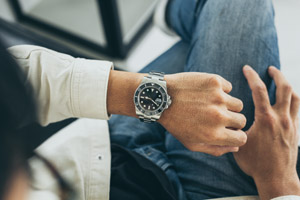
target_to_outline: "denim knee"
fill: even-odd
[[[214,10],[214,8],[217,13],[221,8],[222,12],[224,12],[228,11],[241,10],[253,13],[253,15],[264,15],[268,13],[269,11],[272,15],[273,13],[273,4],[272,0],[225,0],[227,1],[221,0],[215,0],[213,1],[207,1],[202,5],[210,8],[208,9]]]
[[[200,10],[202,11],[197,14],[196,19],[195,28],[193,34],[192,43],[199,39],[207,37],[207,41],[208,41],[215,36],[221,37],[228,36],[236,36],[249,33],[253,34],[259,34],[269,28],[268,30],[274,31],[275,28],[274,23],[274,11],[273,7],[272,0],[216,0],[212,1],[207,1]]]
[[[247,10],[246,12],[254,17],[258,19],[261,19],[262,21],[268,18],[269,17],[273,17],[274,15],[274,11],[273,4],[272,0],[231,0],[232,2],[232,4],[236,4],[236,7],[238,7],[242,8],[240,9],[245,11],[245,9]]]

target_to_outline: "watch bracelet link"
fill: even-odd
[[[152,79],[156,79],[160,81],[164,81],[165,83],[164,77],[164,73],[162,72],[158,72],[152,71],[147,74],[149,75],[144,78]]]
[[[149,123],[153,123],[157,121],[158,120],[151,117],[146,117],[142,115],[139,115],[139,118],[141,122]]]

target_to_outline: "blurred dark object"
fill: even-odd
[[[147,26],[151,23],[152,16],[157,0],[100,0],[96,1],[52,0],[29,1],[25,0],[10,0],[11,4],[15,12],[17,18],[20,22],[33,27],[53,34],[71,42],[76,43],[99,53],[109,56],[119,58],[125,58],[129,51],[145,30]]]
[[[7,48],[16,45],[20,45],[25,44],[41,46],[57,51],[63,53],[71,55],[75,57],[84,57],[86,58],[87,56],[79,54],[79,53],[71,49],[60,44],[53,40],[46,38],[27,29],[23,27],[16,23],[14,23],[8,22],[0,18],[0,36],[2,40],[2,41]]]

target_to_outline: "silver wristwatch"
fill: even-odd
[[[168,108],[171,104],[171,99],[167,92],[167,85],[164,79],[164,73],[156,72],[150,72],[148,75],[144,77],[141,83],[135,92],[134,97],[134,101],[136,112],[139,117],[141,121],[149,123],[157,121],[160,117],[164,110]]]

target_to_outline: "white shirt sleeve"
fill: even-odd
[[[56,52],[39,46],[24,45],[20,45],[9,48],[8,50],[26,74],[27,80],[33,87],[34,94],[38,108],[38,120],[41,125],[46,125],[50,123],[60,121],[67,118],[78,117],[102,119],[106,120],[110,118],[107,112],[107,89],[110,70],[113,68],[112,62],[95,60],[89,60],[81,58],[74,58],[68,55]]]
[[[285,196],[273,198],[272,200],[300,200],[300,196],[288,195],[290,196]]]
[[[240,196],[236,197],[229,197],[223,198],[209,199],[212,200],[257,200],[261,199],[257,196]],[[270,200],[300,200],[300,196],[288,195],[289,196],[285,196],[277,197]]]

